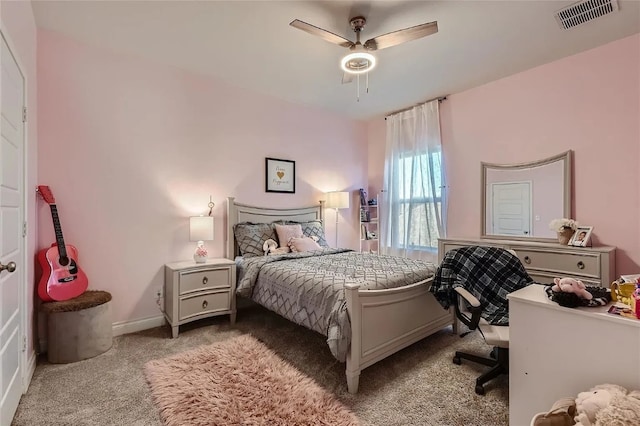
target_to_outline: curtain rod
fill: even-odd
[[[385,115],[385,120],[390,116],[399,113],[410,110],[415,107],[432,101],[437,100],[440,102],[446,100],[448,95],[443,95],[445,96],[438,97],[431,99],[425,101],[418,104],[413,105],[413,106],[398,110],[389,113]]]

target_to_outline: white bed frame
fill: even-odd
[[[405,287],[380,290],[360,290],[356,283],[345,286],[348,313],[351,325],[351,345],[346,361],[347,388],[350,393],[357,393],[360,373],[365,368],[410,345],[450,325],[454,325],[455,320],[452,312],[443,309],[428,290],[432,279],[428,279]],[[227,198],[227,246],[226,257],[232,260],[239,254],[232,227],[241,222],[270,223],[277,220],[306,221],[324,218],[324,201],[320,201],[319,205],[304,208],[286,209],[264,208],[235,203],[233,196]]]

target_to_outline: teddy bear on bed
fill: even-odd
[[[554,284],[552,287],[552,291],[556,292],[573,293],[579,297],[586,300],[591,300],[593,297],[591,293],[585,289],[587,288],[582,281],[573,278],[565,277],[563,278],[554,278]]]
[[[263,244],[263,250],[266,255],[278,255],[283,254],[290,253],[290,249],[288,246],[278,247],[278,243],[272,239],[267,239]]]

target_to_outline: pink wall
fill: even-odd
[[[617,274],[640,272],[640,184],[635,163],[640,157],[640,33],[600,47],[535,68],[461,93],[451,95],[440,106],[445,160],[449,188],[448,233],[450,237],[478,237],[480,229],[480,162],[500,163],[520,163],[548,157],[570,149],[574,150],[574,216],[581,224],[594,226],[594,244],[617,246]],[[370,156],[379,162],[380,152],[384,152],[385,134],[378,130],[383,122],[382,118],[368,122],[369,134],[375,133],[379,137],[369,140]],[[371,180],[370,185],[381,185]]]
[[[368,162],[369,184],[370,194],[378,194],[383,188],[385,157],[386,125],[384,119],[367,122],[368,150]]]
[[[41,136],[39,174],[41,183],[51,186],[57,201],[65,239],[79,248],[81,265],[90,278],[90,288],[110,291],[114,298],[114,322],[160,316],[154,294],[163,284],[163,265],[168,262],[191,258],[195,244],[188,241],[188,215],[206,213],[210,194],[215,202],[215,241],[207,243],[211,257],[224,257],[224,248],[226,196],[234,196],[238,202],[256,205],[292,207],[316,204],[329,190],[356,190],[367,183],[365,124],[229,86],[213,79],[86,45],[49,31],[38,31],[39,124]],[[296,160],[296,194],[265,193],[264,157]],[[358,248],[357,210],[340,210],[340,246]],[[49,208],[42,203],[39,209],[39,247],[45,247],[54,240]],[[334,241],[335,212],[327,211],[327,236],[330,243]]]
[[[37,233],[36,210],[36,197],[31,188],[35,188],[37,180],[37,157],[38,141],[37,122],[38,118],[37,109],[36,44],[36,28],[31,3],[27,1],[14,2],[0,1],[0,27],[25,77],[26,87],[26,106],[28,110],[28,119],[26,129],[26,165],[25,169],[26,177],[26,193],[25,218],[28,225],[26,244],[27,259],[35,259]],[[34,349],[34,334],[30,331],[34,330],[34,298],[30,296],[34,294],[34,262],[28,262],[23,269],[25,274],[23,278],[27,284],[27,292],[29,296],[26,301],[27,319],[26,330],[28,353],[32,353]]]

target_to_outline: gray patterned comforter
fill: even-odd
[[[360,283],[360,289],[383,289],[403,286],[427,279],[435,275],[436,266],[431,263],[399,257],[357,252],[346,249],[326,249],[309,252],[291,253],[285,255],[252,257],[238,260],[238,277],[237,294],[250,298],[261,305],[298,324],[325,335],[332,354],[341,362],[345,361],[351,338],[351,330],[346,305],[344,286],[348,283]]]

